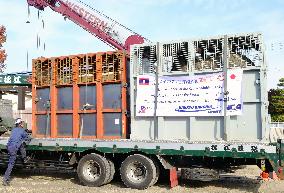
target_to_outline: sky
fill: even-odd
[[[261,32],[264,36],[264,40],[266,45],[266,60],[268,64],[268,88],[276,88],[279,79],[284,76],[284,0],[81,0],[85,3],[98,10],[145,37],[153,42],[205,37],[228,34],[241,33]],[[28,10],[26,0],[0,0],[0,25],[4,25],[7,29],[7,42],[3,45],[8,55],[6,72],[12,72],[31,71],[32,58],[69,55],[83,53],[90,53],[113,50],[111,48],[75,24],[67,20],[65,21],[61,15],[47,8],[42,12],[40,12],[38,20],[38,11],[31,7],[30,14],[28,18]],[[37,47],[37,36],[40,37],[41,45]],[[27,51],[29,55],[28,66],[27,68]],[[42,20],[44,20],[45,27],[42,29]],[[29,25],[25,22],[29,20]]]

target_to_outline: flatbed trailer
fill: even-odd
[[[49,58],[40,58],[33,60],[33,78],[32,89],[33,107],[32,130],[33,138],[27,146],[28,153],[33,159],[25,165],[19,159],[17,166],[31,169],[36,168],[76,171],[81,183],[88,186],[101,186],[112,181],[115,174],[119,174],[125,185],[130,188],[145,189],[155,184],[160,177],[168,176],[172,187],[177,184],[177,170],[185,168],[189,171],[200,170],[200,174],[205,175],[211,171],[229,171],[236,166],[247,165],[256,165],[265,173],[275,172],[280,179],[284,179],[283,171],[284,163],[284,141],[280,139],[273,144],[267,137],[270,131],[269,125],[266,80],[267,72],[262,34],[238,34],[198,39],[135,45],[131,47],[130,59],[122,52],[111,52]],[[8,159],[6,147],[8,138],[0,138],[0,165],[6,166]]]
[[[33,158],[31,162],[25,164],[20,161],[17,162],[17,166],[31,169],[35,168],[69,170],[76,170],[81,183],[88,186],[100,186],[112,181],[115,172],[120,173],[121,178],[125,185],[131,188],[142,189],[148,188],[156,183],[162,170],[164,176],[169,175],[171,186],[177,185],[176,172],[178,168],[203,168],[212,169],[218,171],[230,169],[231,167],[245,165],[256,165],[266,172],[275,172],[280,179],[284,179],[283,171],[284,161],[284,142],[280,139],[276,144],[260,143],[218,142],[189,142],[185,141],[135,140],[98,140],[76,139],[46,139],[34,138],[27,147],[28,154]],[[8,160],[6,146],[8,138],[3,136],[0,140],[1,159],[0,165],[5,166]],[[91,167],[92,163],[94,167]]]

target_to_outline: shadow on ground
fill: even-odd
[[[261,185],[261,181],[256,179],[249,178],[241,176],[235,176],[229,179],[222,179],[214,181],[203,182],[199,181],[182,180],[181,179],[179,184],[181,187],[192,188],[197,188],[195,189],[204,188],[210,186],[214,187],[225,188],[231,190],[237,190],[255,193],[257,193]]]
[[[200,189],[205,188],[209,186],[219,188],[225,188],[229,190],[237,190],[255,193],[257,193],[261,185],[261,181],[255,178],[250,178],[242,176],[235,176],[228,178],[222,178],[219,180],[206,182],[186,180],[179,180],[179,186],[190,189]],[[43,171],[39,171],[35,170],[31,171],[21,170],[15,170],[12,175],[13,177],[26,179],[28,178],[38,180],[46,180],[50,181],[63,180],[68,180],[73,183],[77,185],[81,185],[77,176],[75,172]],[[158,182],[155,186],[157,186],[163,189],[168,190],[170,189],[169,181],[163,177]],[[120,188],[126,188],[120,180],[120,176],[116,175],[114,179],[110,184],[114,186]],[[0,174],[4,174],[5,170],[0,168]]]

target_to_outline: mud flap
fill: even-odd
[[[174,167],[170,169],[170,187],[173,188],[177,186],[178,186],[178,180],[177,169]]]
[[[276,155],[270,157],[269,160],[270,163],[278,178],[282,180],[284,180],[284,148],[284,141],[283,139],[279,139],[277,140],[276,149]]]
[[[177,186],[178,186],[178,179],[177,168],[175,167],[165,159],[161,156],[160,155],[156,155],[162,165],[164,169],[169,171],[170,185],[171,188],[173,188]]]

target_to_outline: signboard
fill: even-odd
[[[1,75],[0,73],[0,85],[31,85],[31,75],[26,74],[22,75],[24,74],[3,74]]]
[[[224,73],[216,73],[204,75],[186,76],[167,76],[159,77],[158,83],[157,106],[156,112],[157,116],[224,116],[224,102],[227,101],[227,110],[226,115],[241,115],[243,107],[241,95],[242,85],[241,87],[243,71],[239,69],[228,71],[228,86],[227,93],[224,93]],[[136,116],[154,116],[155,100],[155,76],[147,75],[140,75],[137,79]]]

